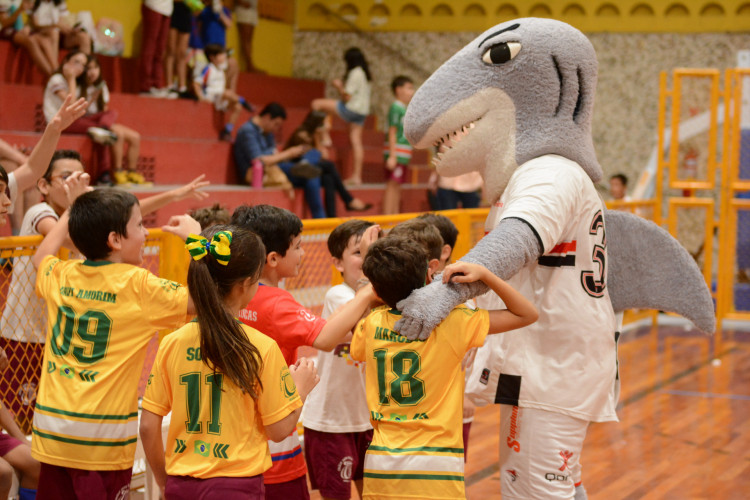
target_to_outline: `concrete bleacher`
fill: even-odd
[[[217,202],[226,205],[230,210],[243,203],[268,203],[292,210],[301,217],[309,217],[301,189],[293,200],[280,190],[271,188],[257,189],[236,185],[236,176],[230,143],[218,141],[222,117],[211,104],[188,100],[167,100],[138,96],[137,59],[100,56],[103,74],[111,91],[111,109],[118,111],[118,122],[140,132],[142,139],[138,168],[154,186],[146,188],[131,188],[140,199],[187,182],[204,172],[212,184],[208,190],[210,197],[202,202],[187,200],[162,210],[147,220],[153,224],[164,224],[172,214]],[[27,55],[4,40],[0,40],[0,137],[12,144],[31,147],[37,142],[44,125],[41,109],[44,78],[32,65]],[[325,83],[317,80],[308,80],[242,73],[239,78],[238,92],[259,107],[274,99],[287,107],[288,118],[277,139],[280,146],[308,113],[310,100],[324,95]],[[369,214],[381,213],[384,176],[382,154],[385,135],[376,128],[376,119],[369,117],[364,135],[365,163],[363,171],[364,185],[351,190],[353,195],[373,204]],[[343,178],[349,177],[351,170],[351,156],[346,123],[336,117],[333,124],[332,136],[336,161]],[[403,211],[419,211],[428,209],[425,185],[428,170],[418,167],[414,178],[419,184],[406,185],[402,207]],[[86,165],[94,161],[91,140],[85,135],[64,134],[57,147],[74,149],[80,152]],[[414,164],[427,164],[427,156],[418,152]],[[360,213],[347,212],[339,199],[339,216],[356,215]],[[238,125],[249,119],[250,114],[243,111]]]

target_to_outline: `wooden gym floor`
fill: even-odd
[[[750,500],[750,332],[726,331],[723,349],[714,361],[712,357],[712,338],[676,325],[656,328],[644,327],[628,331],[622,336],[619,347],[620,373],[622,384],[617,423],[591,424],[582,455],[583,481],[591,500],[682,499]],[[498,429],[499,407],[478,408],[471,432],[465,477],[467,498],[474,500],[499,499]],[[316,490],[310,497],[320,499]]]

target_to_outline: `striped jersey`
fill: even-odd
[[[406,138],[404,134],[403,120],[406,113],[406,105],[398,101],[394,101],[389,109],[388,116],[388,127],[396,127],[396,149],[397,163],[403,165],[408,165],[412,155],[412,146]],[[386,140],[384,148],[384,159],[387,160],[390,154],[390,145],[388,141],[388,132],[386,129]]]
[[[172,413],[166,446],[166,470],[169,475],[201,478],[226,477],[247,477],[261,474],[273,465],[264,426],[280,421],[302,405],[287,365],[276,342],[251,327],[242,326],[252,344],[258,349],[262,362],[260,377],[262,389],[256,401],[220,373],[214,373],[201,358],[199,323],[193,321],[164,339],[159,348],[143,401],[143,409],[162,416]]]
[[[394,331],[394,326],[402,314],[385,306],[375,310],[358,324],[351,345],[352,359],[366,362],[366,383],[367,401],[374,432],[373,440],[367,452],[364,467],[364,497],[461,498],[465,497],[462,428],[462,407],[464,383],[461,362],[467,350],[483,344],[489,328],[489,314],[486,310],[471,309],[462,305],[455,308],[425,341],[410,341]]]
[[[186,319],[188,299],[187,289],[176,282],[158,278],[145,269],[128,264],[103,261],[63,261],[50,255],[42,261],[37,273],[36,291],[46,302],[48,325],[42,372],[33,423],[32,456],[43,463],[89,470],[120,470],[132,468],[137,436],[137,391],[148,342],[157,330],[180,327]]]

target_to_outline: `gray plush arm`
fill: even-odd
[[[538,258],[542,252],[541,244],[531,227],[520,219],[505,219],[490,233],[486,236],[466,255],[459,260],[483,265],[502,279],[506,280],[513,276],[524,266]],[[446,318],[452,309],[470,299],[486,292],[488,288],[481,282],[466,284],[450,283],[446,285],[438,281],[412,292],[410,296],[397,304],[404,317],[395,325],[396,330],[410,339],[426,339],[439,323]]]

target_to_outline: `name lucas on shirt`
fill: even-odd
[[[65,296],[74,297],[80,299],[84,299],[93,300],[111,303],[116,303],[116,294],[104,291],[94,290],[86,290],[80,289],[77,291],[72,287],[60,287],[60,295]]]
[[[257,311],[248,310],[246,309],[242,309],[239,313],[239,319],[244,320],[257,322]]]

